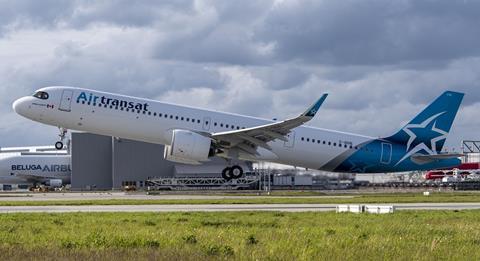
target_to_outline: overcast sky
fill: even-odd
[[[58,134],[55,128],[34,123],[15,114],[10,107],[14,100],[44,86],[63,85],[83,87],[268,118],[286,118],[300,113],[322,93],[329,92],[330,96],[310,125],[374,136],[386,136],[394,133],[445,90],[465,91],[465,97],[446,146],[460,148],[461,139],[480,139],[480,1],[361,0],[299,1],[278,0],[274,1],[187,1],[183,0],[161,1],[60,1],[48,0],[14,1],[0,0],[0,146],[16,146],[53,144]]]

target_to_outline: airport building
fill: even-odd
[[[172,178],[196,178],[201,177],[216,178],[221,179],[221,172],[226,165],[226,160],[219,158],[214,158],[210,161],[201,165],[188,165],[171,162],[164,159],[164,146],[156,144],[148,143],[86,133],[72,133],[71,149],[72,161],[72,167],[71,190],[101,190],[120,189],[126,186],[134,186],[141,189],[147,186],[147,181],[151,179]],[[246,172],[252,171],[252,164],[243,162],[233,162],[234,164],[241,165]]]

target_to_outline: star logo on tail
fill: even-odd
[[[419,124],[410,124],[404,127],[403,131],[410,137],[407,143],[406,153],[403,158],[398,161],[395,166],[399,165],[403,161],[416,153],[421,151],[425,151],[429,155],[437,155],[437,142],[441,141],[446,139],[448,132],[445,131],[436,127],[436,123],[439,116],[443,115],[446,112],[442,112],[435,115],[429,118],[423,122]]]

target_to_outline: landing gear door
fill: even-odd
[[[289,141],[284,142],[284,147],[288,148],[292,148],[294,147],[295,139],[295,133],[296,132],[292,131],[286,136],[288,140]]]
[[[71,104],[73,95],[73,91],[71,90],[64,90],[62,94],[59,110],[67,112],[70,112],[71,110]]]
[[[209,117],[204,117],[203,120],[203,130],[208,131],[210,128],[211,122],[211,118]]]

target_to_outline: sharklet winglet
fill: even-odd
[[[328,93],[325,93],[312,105],[302,114],[302,116],[311,117],[313,118],[318,111],[319,109],[326,99],[328,95]]]

